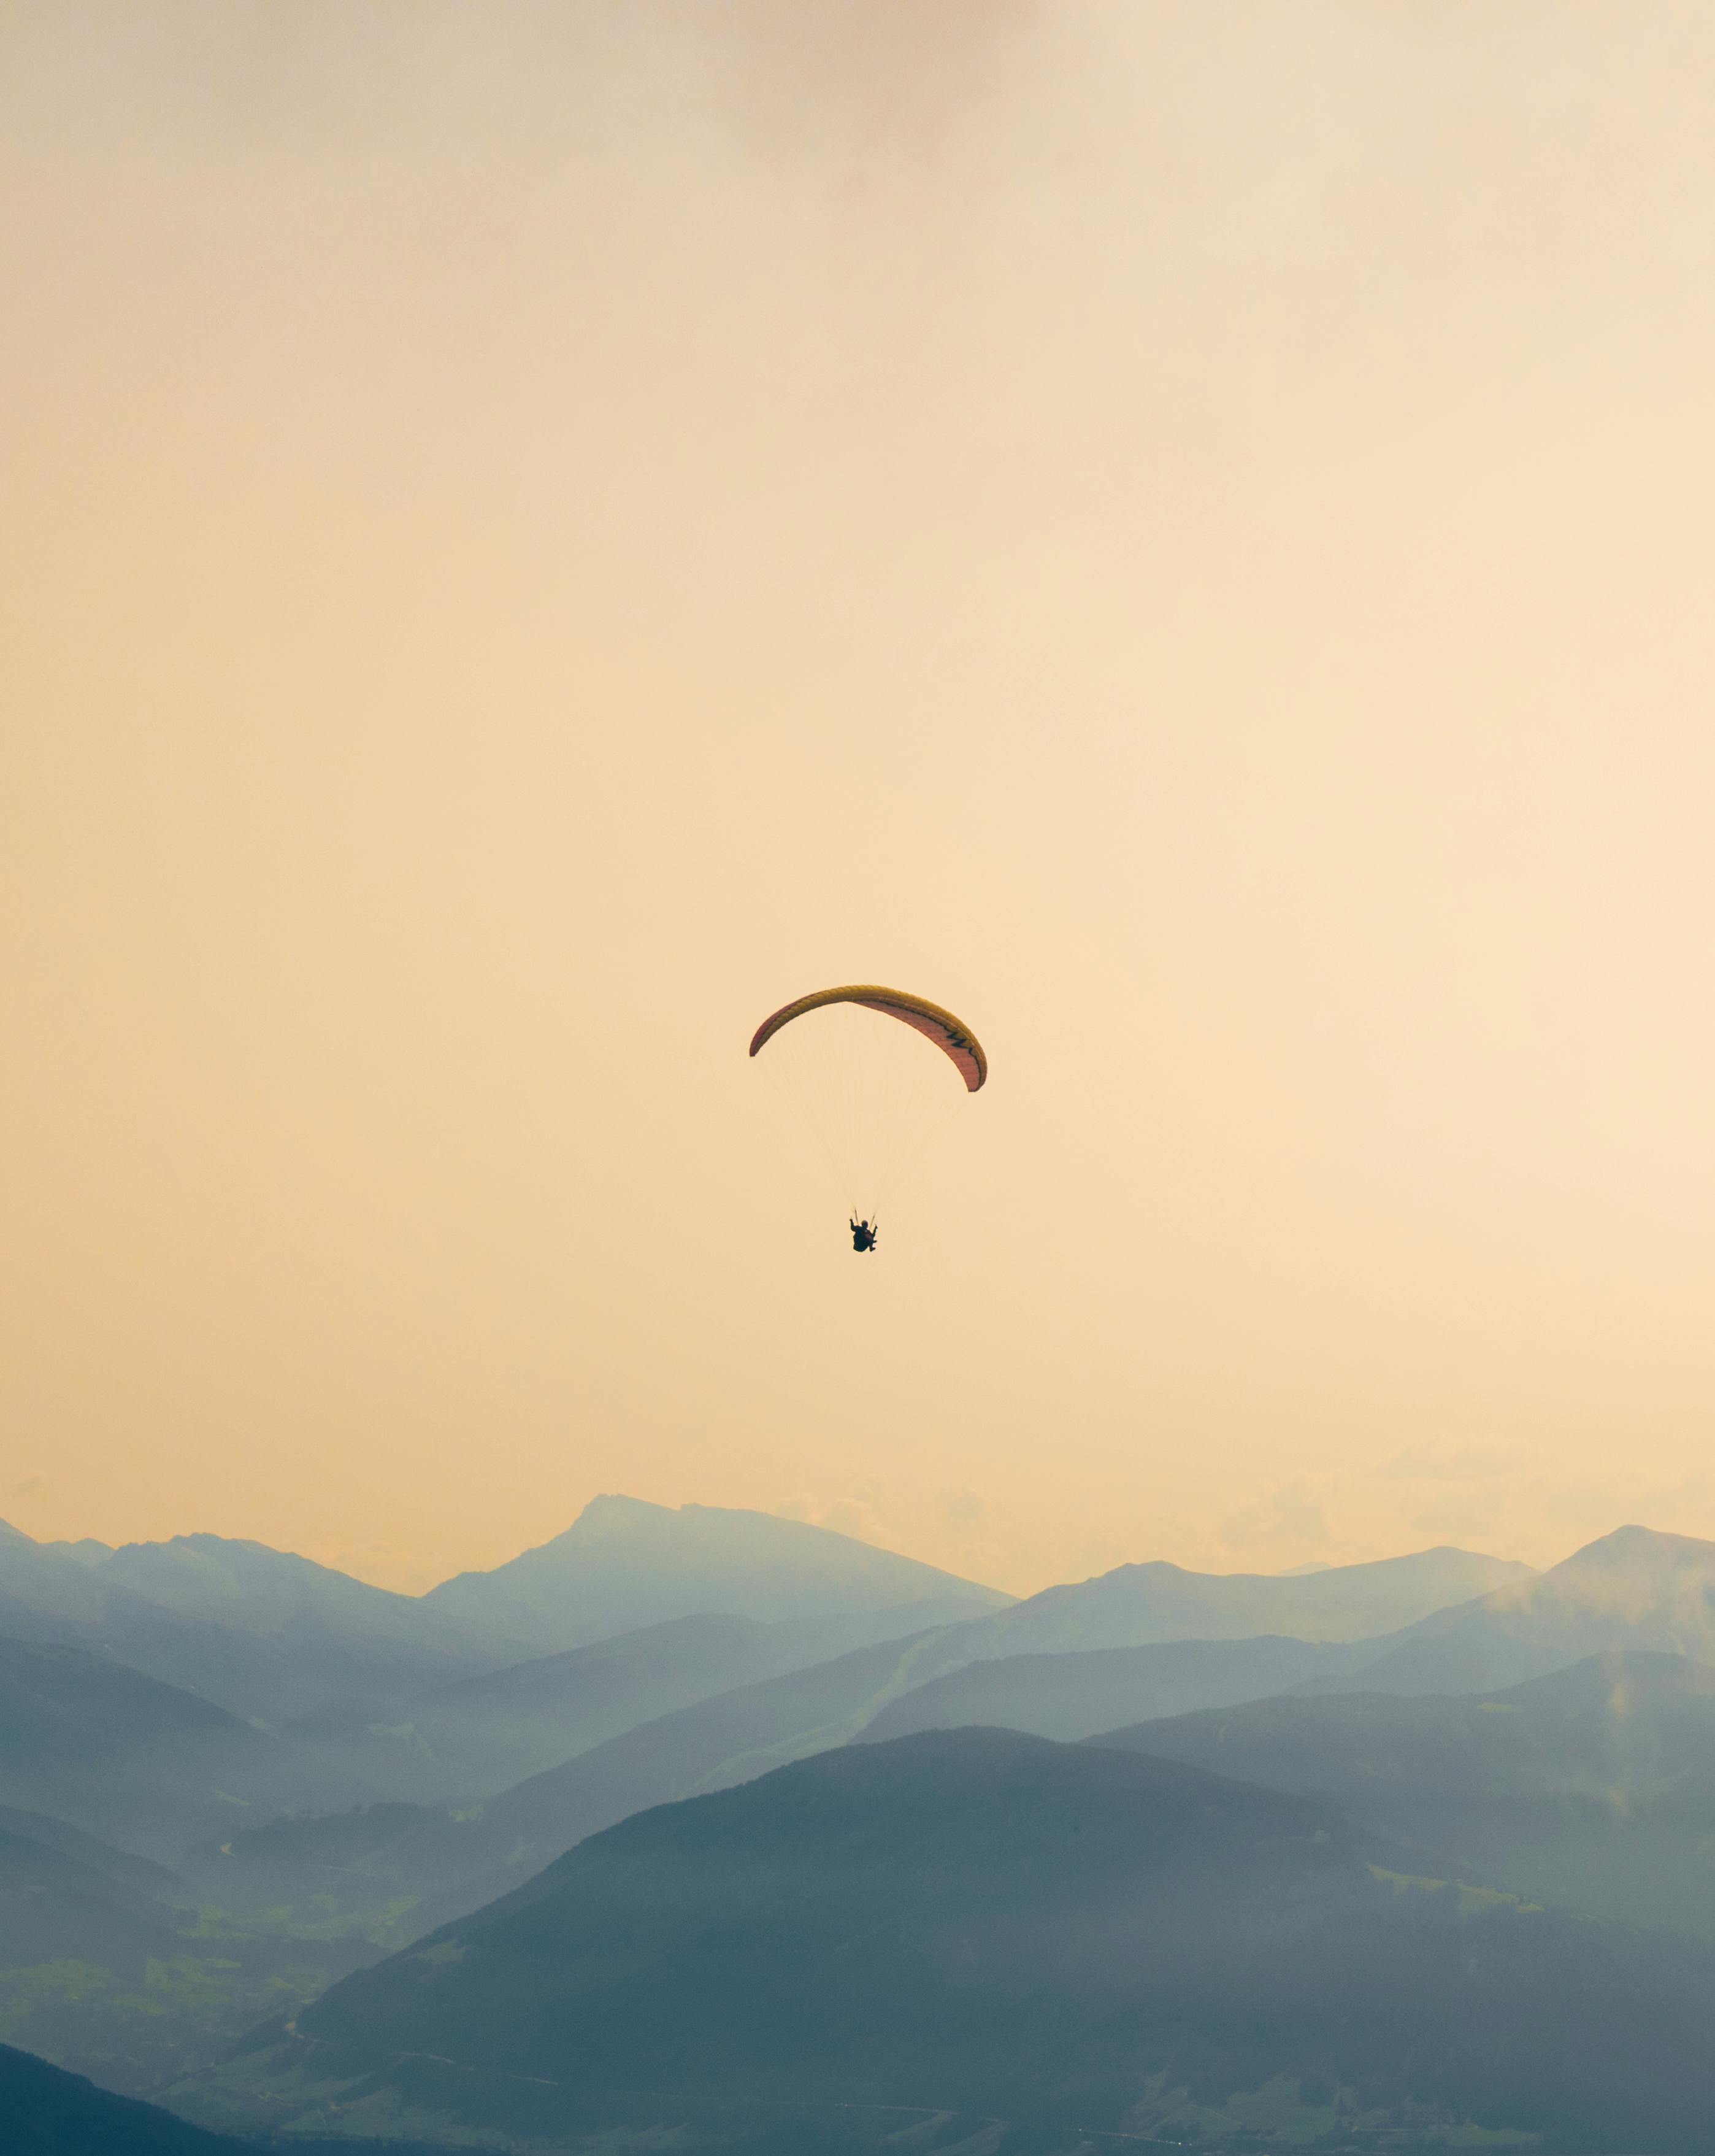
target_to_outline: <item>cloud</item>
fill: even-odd
[[[1062,45],[1063,23],[1045,0],[940,0],[927,9],[917,0],[825,0],[810,8],[801,0],[738,0],[710,19],[685,18],[730,118],[752,147],[850,171],[903,162],[915,171],[939,165],[956,142],[968,152],[972,129],[999,134],[1016,155],[1024,116],[1038,108]]]
[[[33,1499],[46,1493],[49,1485],[48,1477],[40,1470],[32,1470],[8,1486],[7,1495],[11,1498]]]
[[[1241,1548],[1262,1542],[1282,1540],[1317,1543],[1328,1540],[1329,1532],[1321,1502],[1308,1482],[1301,1478],[1288,1484],[1230,1517],[1221,1529],[1222,1539],[1231,1546]]]
[[[883,1540],[873,1496],[861,1491],[828,1498],[808,1494],[798,1495],[774,1507],[775,1516],[811,1524],[857,1539],[874,1543]]]
[[[1517,1473],[1528,1464],[1526,1455],[1516,1448],[1482,1445],[1451,1446],[1437,1441],[1408,1445],[1376,1472],[1384,1478],[1442,1481],[1473,1481],[1488,1480]]]
[[[965,1526],[972,1523],[981,1516],[985,1509],[983,1501],[975,1492],[962,1491],[949,1497],[944,1507],[944,1517],[950,1526]]]
[[[1463,1537],[1487,1533],[1497,1525],[1508,1502],[1508,1494],[1492,1487],[1482,1489],[1456,1489],[1439,1493],[1407,1514],[1412,1527],[1431,1534]]]
[[[1432,1534],[1462,1538],[1540,1531],[1550,1527],[1569,1531],[1581,1541],[1606,1535],[1623,1522],[1632,1522],[1666,1532],[1707,1532],[1715,1524],[1715,1478],[1701,1472],[1670,1482],[1654,1481],[1641,1472],[1605,1477],[1531,1475],[1508,1481],[1512,1470],[1497,1467],[1487,1481],[1418,1476],[1422,1481],[1441,1479],[1446,1486],[1425,1492],[1405,1513],[1413,1527]]]
[[[1600,1535],[1626,1522],[1654,1527],[1715,1519],[1715,1483],[1707,1473],[1698,1472],[1671,1484],[1650,1484],[1640,1476],[1543,1482],[1531,1491],[1532,1503],[1544,1517]]]

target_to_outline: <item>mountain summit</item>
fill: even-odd
[[[676,1509],[615,1494],[594,1498],[566,1532],[489,1572],[463,1573],[431,1590],[423,1605],[471,1631],[494,1630],[550,1651],[578,1646],[669,1619],[709,1612],[768,1621],[848,1614],[922,1604],[918,1628],[987,1614],[1006,1606],[1011,1598],[929,1566],[824,1528],[756,1512],[689,1504]]]
[[[1631,1524],[1597,1540],[1539,1575],[1505,1584],[1470,1606],[1443,1610],[1404,1631],[1363,1668],[1363,1688],[1398,1692],[1476,1692],[1511,1686],[1604,1653],[1671,1653],[1715,1666],[1715,1543],[1663,1533]]]

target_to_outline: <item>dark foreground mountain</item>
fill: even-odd
[[[336,2116],[349,2132],[402,2121],[555,2148],[595,2134],[738,2151],[840,2149],[909,2129],[913,2148],[966,2144],[981,2113],[984,2150],[1064,2149],[1098,2133],[1235,2147],[1271,2133],[1302,2147],[1469,2148],[1485,2133],[1534,2136],[1542,2149],[1702,2151],[1715,2107],[1715,2062],[1705,2038],[1715,1999],[1715,1953],[1697,1942],[1600,1925],[1399,1876],[1377,1840],[1328,1810],[1164,1759],[970,1730],[837,1750],[715,1795],[648,1812],[582,1844],[518,1892],[334,1989],[284,2030],[174,2095],[197,2113],[313,2133]]]
[[[242,2143],[189,2123],[156,2106],[113,2095],[80,2076],[61,2070],[26,2052],[0,2044],[0,2145],[8,2156],[241,2156]]]
[[[1395,1841],[1401,1866],[1451,1862],[1463,1879],[1554,1900],[1609,1918],[1690,1929],[1715,1941],[1715,1879],[1707,1858],[1715,1844],[1715,1670],[1672,1654],[1603,1655],[1507,1690],[1471,1697],[1419,1696],[1278,1697],[1222,1711],[1154,1721],[1093,1740],[1192,1763],[1331,1804]]]
[[[467,1573],[440,1584],[422,1599],[425,1609],[469,1631],[528,1640],[541,1652],[568,1649],[673,1618],[714,1612],[768,1622],[844,1616],[929,1601],[935,1606],[914,1628],[1002,1609],[1012,1599],[930,1566],[817,1527],[754,1512],[692,1505],[673,1509],[617,1495],[592,1500],[570,1530],[488,1573]]]

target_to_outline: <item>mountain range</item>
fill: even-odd
[[[449,2134],[489,2131],[532,2145],[826,2149],[904,2135],[913,2148],[1067,2148],[1113,2136],[1230,2147],[1257,2138],[1440,2148],[1510,2138],[1544,2150],[1627,2147],[1692,2156],[1715,2112],[1715,2058],[1704,2040],[1715,1999],[1715,1950],[1699,1942],[1596,1923],[1402,1871],[1390,1845],[1331,1808],[1140,1753],[969,1729],[833,1750],[717,1794],[647,1811],[581,1843],[516,1892],[342,1984],[174,2098],[209,2120],[266,2115],[295,2133],[410,2118]]]
[[[905,1609],[904,1630],[1003,1609],[1010,1597],[828,1530],[755,1512],[691,1506],[673,1509],[611,1496],[593,1500],[566,1534],[486,1573],[464,1573],[418,1598],[390,1593],[305,1558],[252,1543],[197,1534],[111,1549],[98,1543],[39,1544],[0,1522],[0,1637],[81,1646],[276,1727],[330,1709],[387,1722],[417,1696],[466,1677],[676,1618],[716,1613],[763,1622],[868,1624],[871,1637],[885,1633],[888,1613]]]
[[[397,1944],[501,1892],[578,1840],[646,1806],[708,1793],[847,1742],[983,1722],[1071,1741],[1148,1716],[1220,1705],[1321,1685],[1369,1686],[1370,1670],[1415,1636],[1414,1627],[1377,1640],[1227,1639],[998,1656],[997,1645],[1042,1636],[1029,1600],[1000,1615],[926,1631],[708,1697],[625,1730],[475,1804],[371,1805],[346,1813],[244,1827],[187,1854],[187,1869],[204,1893],[250,1919],[268,1907],[289,1907],[301,1922],[313,1904],[335,1908],[344,1923],[370,1938]],[[1045,1596],[1054,1629],[1099,1637],[1115,1626],[1171,1624],[1186,1604],[1220,1617],[1224,1580],[1165,1568],[1134,1567]],[[1323,1630],[1340,1625],[1339,1597],[1349,1571],[1360,1610],[1385,1589],[1386,1567],[1366,1565],[1277,1583],[1287,1590],[1318,1589],[1309,1620]],[[1492,1599],[1504,1606],[1537,1576],[1506,1566],[1503,1586],[1448,1614],[1451,1637],[1485,1623]],[[1433,1565],[1401,1560],[1412,1594],[1436,1576],[1452,1589],[1469,1583],[1474,1564],[1460,1553],[1429,1552]],[[1281,1611],[1264,1583],[1241,1575],[1232,1585],[1233,1603],[1262,1620]],[[1577,1661],[1587,1635],[1580,1621],[1564,1637],[1559,1665]],[[1634,1611],[1650,1638],[1658,1625],[1646,1592]],[[1609,1560],[1582,1553],[1567,1564],[1605,1575]],[[1575,1609],[1577,1599],[1557,1589],[1544,1608]],[[1171,1574],[1165,1609],[1154,1600],[1163,1572]],[[1632,1636],[1623,1628],[1604,1637],[1623,1648]]]
[[[712,1613],[770,1622],[814,1620],[919,1605],[920,1625],[952,1621],[1004,1609],[1012,1598],[830,1530],[762,1513],[686,1504],[676,1511],[621,1496],[596,1498],[564,1534],[486,1573],[465,1573],[443,1583],[422,1599],[425,1612],[452,1621],[469,1635],[527,1641],[539,1652],[572,1648],[673,1618]]]
[[[1715,1943],[1715,1669],[1675,1654],[1605,1653],[1513,1686],[1469,1696],[1358,1694],[1277,1697],[1239,1707],[1142,1722],[1094,1741],[1187,1763],[1332,1804],[1395,1845],[1400,1863],[1451,1862],[1463,1879],[1546,1899],[1600,1917],[1690,1929]]]
[[[823,1586],[807,1577],[820,1530],[687,1507],[687,1556],[718,1586],[719,1546],[756,1565],[749,1609],[689,1611],[493,1664],[514,1587],[468,1620],[468,1662],[400,1697],[394,1620],[299,1560],[166,1549],[172,1619],[291,1659],[295,1625],[337,1635],[318,1667],[369,1668],[380,1689],[333,1694],[276,1723],[126,1665],[95,1635],[0,1641],[0,2033],[131,2094],[159,2092],[213,2125],[315,2135],[365,2130],[545,2139],[666,2131],[627,2076],[681,2096],[684,2144],[811,2149],[875,2143],[883,2119],[928,2150],[974,2135],[1044,2156],[1078,2129],[1224,2145],[1258,2132],[1325,2146],[1450,2147],[1471,2126],[1571,2149],[1574,2129],[1544,2081],[1548,2023],[1472,2023],[1449,1926],[1577,2030],[1704,1983],[1697,1953],[1715,1948],[1715,1897],[1701,1882],[1715,1831],[1715,1546],[1625,1528],[1543,1573],[1451,1550],[1275,1580],[1139,1564],[1016,1604],[828,1537]],[[1039,1763],[1094,1753],[1136,1761],[1139,1921],[1165,1940],[1247,1943],[1204,1975],[1205,2021],[1174,2020],[1148,1955],[1076,1998],[1102,2069],[1038,1998],[1045,2080],[1074,2107],[1030,2112],[1024,2079],[1006,2077],[1026,2024],[949,1975],[951,1937],[914,1916],[985,1778],[1013,1842],[993,1844],[1000,1955],[1049,1956],[1119,1889],[1107,1856],[1076,1887],[1089,1769]],[[663,1932],[646,1991],[673,2010],[588,2071],[504,2056],[544,1974],[525,1974],[535,1897],[645,1820],[714,1819],[713,1839],[640,1842],[691,1929]],[[832,2079],[803,2048],[735,2049],[668,1970],[753,2000],[763,1974],[745,1938],[760,1846],[777,1845],[787,1910],[806,1928],[789,1989],[859,2046]],[[1268,1805],[1308,1806],[1346,1865],[1252,1873],[1233,1849],[1144,1881],[1153,1805],[1193,1787],[1209,1820],[1245,1791],[1255,1853],[1293,1842]],[[605,1551],[564,1620],[643,1607],[683,1515],[605,1500],[530,1573],[546,1606],[585,1543]],[[1241,1964],[1253,1952],[1238,1871],[1291,1953],[1257,1963],[1272,1986],[1296,1953],[1370,1971],[1377,2017],[1343,2051],[1356,2008],[1331,1975],[1273,2051]],[[848,1937],[867,1898],[901,1961],[851,1952],[948,2038],[931,2099],[908,2095],[924,2056],[827,1984],[817,1938]],[[1609,2148],[1677,2149],[1701,2085],[1662,2078],[1625,2141],[1596,2049],[1584,2066]],[[504,2041],[453,1984],[448,2024],[417,2021],[422,1970],[464,1966],[479,1939],[481,1999],[512,1999]],[[745,1806],[801,1768],[833,1809],[802,1851]],[[555,1908],[598,1907],[615,1999],[627,1997],[621,1939],[656,1937],[655,1887],[631,1910],[607,1888]],[[0,1582],[66,1565],[97,1581],[119,1553],[13,1542]],[[876,1870],[852,1886],[842,1840],[868,1810]],[[583,2028],[591,2000],[546,1988],[555,2030]],[[721,1919],[723,1846],[749,1885]],[[1400,2047],[1414,2013],[1441,2067]]]

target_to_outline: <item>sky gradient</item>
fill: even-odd
[[[410,1589],[550,1537],[596,1491],[792,1511],[1018,1591],[1139,1558],[1268,1572],[1452,1541],[1543,1563],[1625,1521],[1715,1536],[1715,13],[1704,6],[737,0],[729,5],[0,4],[0,1514],[38,1537],[251,1536]],[[837,1198],[744,1053],[757,1019],[794,994],[847,978],[895,983],[951,1005],[981,1034],[992,1079],[891,1207],[883,1251],[855,1263]]]

